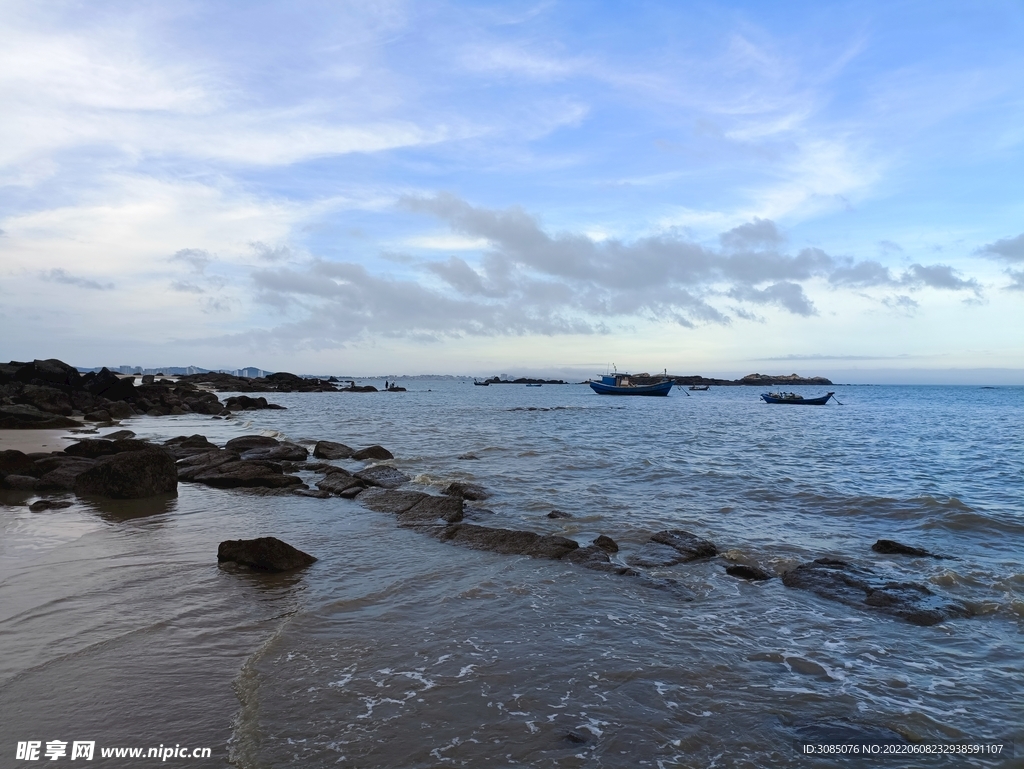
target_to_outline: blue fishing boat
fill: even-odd
[[[834,399],[834,392],[828,392],[826,395],[814,398],[805,398],[798,394],[790,392],[779,392],[775,393],[764,393],[760,396],[766,403],[775,404],[818,405],[825,405],[830,398]]]
[[[653,396],[667,396],[674,385],[673,380],[667,379],[654,384],[644,385],[633,384],[630,380],[628,374],[616,373],[609,375],[603,375],[600,381],[590,381],[589,385],[597,394],[620,395]]]

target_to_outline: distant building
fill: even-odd
[[[237,370],[233,373],[237,376],[245,378],[258,378],[266,376],[266,372],[265,371],[255,367],[245,367]]]

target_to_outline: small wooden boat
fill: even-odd
[[[763,393],[760,397],[767,403],[776,404],[817,405],[825,405],[830,398],[834,399],[834,392],[829,392],[823,396],[812,398],[805,398],[798,394],[790,392],[778,392],[774,393]]]
[[[708,391],[711,385],[692,385],[687,388],[691,391]]]
[[[489,382],[485,381],[474,381],[473,385],[478,386],[489,386]]]
[[[668,379],[649,385],[638,385],[631,382],[628,374],[617,373],[610,375],[603,375],[600,381],[590,381],[589,385],[597,394],[620,395],[653,396],[667,396],[674,385],[674,380]]]

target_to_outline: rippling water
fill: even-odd
[[[761,404],[751,387],[649,398],[600,398],[581,386],[478,386],[456,381],[410,380],[408,393],[276,395],[288,411],[258,412],[230,422],[190,416],[128,422],[142,438],[201,432],[216,441],[252,432],[389,447],[415,486],[435,491],[455,479],[478,482],[494,494],[473,515],[479,523],[567,535],[585,544],[602,532],[618,541],[623,559],[661,528],[682,528],[713,540],[722,551],[778,571],[827,554],[965,602],[975,616],[925,628],[824,600],[774,580],[756,585],[728,577],[719,558],[653,571],[685,584],[695,600],[638,581],[559,563],[473,551],[435,541],[353,501],[267,496],[181,485],[175,499],[29,513],[26,495],[3,497],[0,551],[0,749],[11,756],[18,739],[95,739],[105,745],[196,745],[214,748],[212,765],[406,767],[846,766],[848,762],[802,757],[793,746],[798,738],[823,739],[843,728],[864,739],[881,734],[925,742],[969,740],[1024,744],[1024,388],[839,387],[840,405],[802,409]],[[219,540],[276,535],[321,559],[304,573],[273,577],[242,573],[215,563]],[[875,554],[869,547],[878,538],[894,539],[958,558],[935,560]],[[930,758],[907,766],[987,766],[991,760]],[[548,519],[553,508],[573,514],[571,519]],[[1020,766],[1021,758],[1005,758],[994,765]]]

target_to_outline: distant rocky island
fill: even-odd
[[[762,386],[797,386],[801,385],[824,386],[830,386],[834,383],[826,377],[804,377],[794,373],[787,375],[769,375],[754,373],[745,376],[740,379],[732,380],[694,376],[667,375],[678,385],[688,385],[741,386],[745,385]],[[660,382],[664,379],[665,375],[652,375],[644,373],[637,375],[631,375],[630,380],[637,384],[644,384]]]

